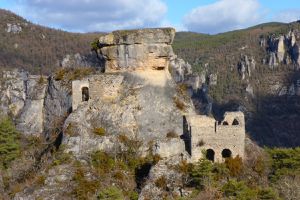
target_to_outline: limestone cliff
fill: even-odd
[[[163,29],[143,29],[139,30],[119,31],[115,31],[107,35],[103,36],[99,39],[99,53],[104,59],[105,70],[108,72],[115,71],[127,71],[139,69],[163,69],[167,68],[171,57],[174,56],[171,44],[172,44],[175,34],[175,30],[171,28],[167,28]]]

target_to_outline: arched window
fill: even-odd
[[[82,90],[82,101],[88,101],[89,99],[89,88],[87,87],[83,87]]]
[[[206,158],[211,161],[214,162],[215,153],[214,150],[210,149],[209,148],[206,152]]]
[[[239,121],[236,119],[234,119],[232,125],[239,125]]]
[[[224,120],[223,125],[229,125],[227,121],[225,121]]]
[[[228,149],[224,149],[222,152],[222,157],[225,158],[230,158],[232,156],[232,152]]]

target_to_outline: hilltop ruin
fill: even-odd
[[[159,87],[163,89],[161,94],[155,93],[152,94],[153,101],[147,103],[153,103],[164,96],[166,92],[173,90],[168,87],[172,80],[170,72],[170,63],[177,59],[173,52],[171,45],[175,34],[175,29],[151,29],[124,31],[116,31],[107,35],[103,36],[99,39],[99,48],[98,53],[104,60],[105,70],[105,74],[93,75],[89,76],[81,80],[76,80],[72,82],[72,107],[74,111],[83,103],[90,102],[109,102],[116,101],[124,91],[124,87],[128,84],[129,74],[144,81],[140,85],[148,85],[152,87]],[[156,142],[154,152],[164,157],[170,156],[180,153],[189,153],[191,162],[195,162],[204,156],[204,152],[206,152],[206,158],[212,161],[219,162],[223,162],[225,158],[239,156],[244,158],[245,123],[243,112],[225,112],[224,121],[218,122],[213,118],[203,115],[196,115],[193,108],[189,112],[181,111],[176,115],[176,119],[177,127],[175,132],[182,138],[181,142]],[[159,111],[158,107],[151,107],[151,112],[144,113],[145,120],[149,120],[152,112],[155,116]],[[148,125],[160,127],[154,120]],[[163,138],[155,133],[156,136],[150,138]],[[169,126],[169,130],[173,129],[171,122]],[[136,83],[130,87],[137,87]],[[144,134],[143,139],[149,137]],[[140,104],[141,111],[144,106]],[[159,127],[156,131],[162,131]],[[135,135],[140,131],[136,130]]]

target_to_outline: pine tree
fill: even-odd
[[[17,132],[13,123],[8,117],[3,117],[5,118],[0,119],[0,168],[7,168],[11,161],[12,161],[17,157],[20,155],[19,133]]]

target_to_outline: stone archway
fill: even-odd
[[[226,126],[229,125],[227,121],[224,121],[223,124],[224,125]]]
[[[88,101],[89,99],[89,88],[87,87],[82,87],[81,92],[82,90],[82,101]]]
[[[213,149],[207,149],[206,154],[206,159],[210,160],[210,161],[214,162],[215,158],[215,153]]]
[[[236,119],[234,119],[232,123],[232,125],[239,125],[239,121]]]
[[[228,158],[232,157],[232,153],[231,150],[227,149],[223,149],[222,154],[222,158]]]

